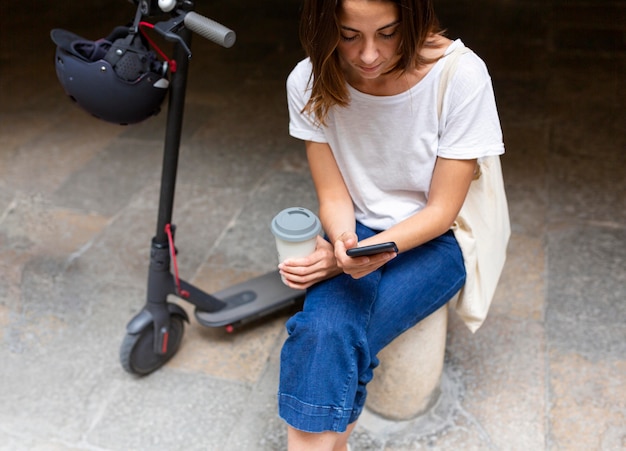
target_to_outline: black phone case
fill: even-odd
[[[388,243],[383,243],[367,246],[352,248],[347,250],[347,255],[351,257],[367,256],[376,254],[384,252],[398,252],[397,245],[393,242],[386,242]]]

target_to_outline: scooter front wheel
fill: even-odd
[[[177,315],[171,315],[167,351],[163,354],[157,354],[154,350],[154,328],[153,324],[145,328],[138,333],[134,334],[127,333],[122,342],[120,350],[120,361],[123,368],[129,373],[142,376],[149,374],[163,366],[178,350],[184,334],[184,319]]]

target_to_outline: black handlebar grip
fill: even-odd
[[[194,12],[188,12],[184,18],[184,23],[187,28],[207,39],[226,48],[230,48],[234,45],[236,38],[235,32],[224,26],[208,18]]]

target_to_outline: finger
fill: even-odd
[[[375,271],[386,264],[390,260],[396,257],[398,255],[393,252],[387,252],[370,256],[366,256],[353,258],[349,257],[351,261],[342,268],[345,273],[356,279],[361,278]]]
[[[338,241],[342,242],[345,248],[348,249],[357,245],[358,243],[358,239],[357,235],[353,232],[345,232],[339,236]]]
[[[310,276],[300,276],[292,274],[281,272],[281,276],[283,277],[285,284],[291,288],[301,290],[305,289],[309,287],[314,283],[316,279]]]

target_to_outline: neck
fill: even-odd
[[[396,95],[409,90],[419,82],[425,74],[421,74],[421,71],[415,70],[404,72],[395,72],[383,75],[374,79],[369,80],[358,77],[351,77],[346,73],[346,82],[355,89],[366,94],[378,96],[389,96]]]

